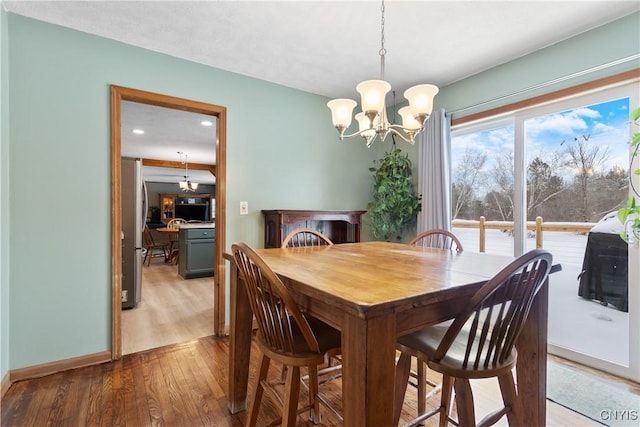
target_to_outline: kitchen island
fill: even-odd
[[[215,248],[215,223],[188,223],[179,225],[179,253],[178,272],[181,277],[185,279],[200,277],[214,276],[214,260]]]

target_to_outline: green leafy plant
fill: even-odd
[[[367,217],[372,236],[388,240],[393,236],[400,241],[403,229],[415,224],[418,213],[421,209],[421,197],[415,192],[412,177],[412,164],[407,154],[403,154],[401,150],[394,147],[390,152],[386,153],[381,159],[373,162],[377,167],[368,168],[373,174],[374,181],[371,201],[367,204],[368,213]]]
[[[618,218],[625,226],[625,231],[621,232],[621,236],[626,242],[637,244],[640,240],[640,199],[640,194],[634,185],[632,175],[640,175],[640,168],[632,172],[631,168],[635,160],[638,156],[640,147],[640,131],[633,134],[630,142],[631,148],[630,172],[629,179],[630,184],[633,194],[628,200],[625,207],[618,209]],[[636,126],[640,126],[640,108],[635,108],[630,115],[630,119]]]

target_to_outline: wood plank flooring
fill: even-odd
[[[214,290],[213,277],[197,278],[185,280],[178,275],[177,265],[166,264],[158,259],[152,259],[150,266],[143,265],[142,299],[135,309],[122,310],[122,343],[123,355],[172,344],[180,343],[214,334],[213,322]]]
[[[4,427],[62,426],[243,426],[246,418],[245,412],[234,415],[229,414],[226,395],[228,360],[228,338],[213,338],[213,278],[183,280],[177,275],[177,267],[154,260],[150,267],[144,267],[143,300],[137,309],[123,311],[123,358],[118,361],[59,373],[13,384],[3,399],[0,408],[0,425]],[[500,395],[496,381],[484,380],[473,383],[478,418],[500,405]],[[548,426],[590,426],[598,424],[552,402],[547,403]],[[337,380],[321,386],[321,393],[328,398],[334,407],[341,408],[341,381]],[[417,404],[414,387],[409,387],[402,414],[402,423],[416,415]],[[278,415],[274,405],[265,398],[258,425],[263,425]],[[334,427],[342,424],[328,410],[322,409],[323,421],[320,426]],[[257,372],[257,350],[253,350],[250,378],[252,390]],[[313,426],[303,414],[299,419],[299,426]],[[270,373],[274,379],[279,378],[279,368],[273,368]],[[425,425],[437,425],[434,418]],[[304,387],[300,401],[306,398]],[[504,419],[499,425],[508,425]]]
[[[244,426],[246,413],[229,414],[226,395],[229,339],[210,336],[184,343],[127,355],[119,361],[72,370],[13,384],[2,401],[0,409],[1,426],[21,427],[50,425],[57,426]],[[549,426],[594,426],[598,424],[569,410],[549,402],[547,419]],[[482,380],[473,385],[479,415],[497,406],[500,398],[496,383]],[[340,408],[341,382],[336,380],[321,386],[320,392],[336,407]],[[416,414],[415,388],[409,386],[401,419],[405,423]],[[277,415],[273,405],[266,398],[261,408],[259,425],[264,425]],[[342,425],[327,409],[321,408],[323,419],[319,426],[334,427]],[[252,351],[250,378],[250,392],[254,387],[258,361],[256,347]],[[303,413],[297,425],[312,426]],[[270,374],[274,380],[279,378],[279,369],[273,368]],[[435,425],[435,420],[428,420],[426,426]],[[306,399],[303,386],[301,399]],[[497,425],[508,425],[505,420]]]

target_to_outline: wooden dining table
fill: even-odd
[[[383,242],[366,242],[309,248],[278,248],[257,250],[259,254],[278,275],[304,310],[340,330],[342,334],[343,392],[344,426],[392,426],[394,377],[397,337],[425,326],[451,319],[463,308],[475,291],[511,261],[511,257],[469,252],[455,253],[450,251]],[[517,345],[518,353],[517,371],[518,405],[528,425],[544,426],[546,416],[546,375],[548,282],[536,297]],[[236,267],[231,266],[231,302],[228,406],[232,414],[246,409],[247,389],[252,330],[252,316],[245,289]]]

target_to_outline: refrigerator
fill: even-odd
[[[122,248],[122,289],[121,300],[123,309],[135,308],[141,299],[142,275],[142,265],[144,254],[144,250],[142,242],[143,229],[145,225],[147,209],[147,200],[146,187],[142,178],[142,163],[140,159],[127,158],[123,157],[121,163]]]

